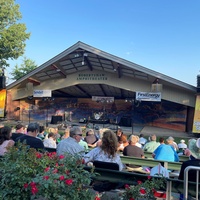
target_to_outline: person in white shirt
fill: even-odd
[[[56,148],[57,147],[55,134],[51,132],[48,134],[48,139],[44,139],[43,143],[44,145],[44,147],[52,148]]]

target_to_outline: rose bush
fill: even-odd
[[[148,180],[147,180],[143,182],[139,180],[138,180],[136,185],[130,185],[126,184],[125,187],[125,191],[123,194],[123,199],[128,200],[136,200],[141,198],[148,199],[155,199],[158,197],[165,198],[166,196],[165,192],[163,192],[159,193],[158,190],[161,189],[166,188],[166,178],[159,175],[159,177],[154,177],[148,176]]]
[[[93,173],[84,170],[84,166],[80,157],[76,156],[66,155],[57,156],[56,153],[50,153],[46,152],[42,153],[38,152],[34,149],[29,149],[26,145],[22,144],[18,144],[18,146],[10,148],[9,152],[4,156],[0,162],[0,199],[6,200],[10,200],[14,199],[16,200],[41,199],[50,200],[54,199],[59,200],[81,200],[79,199],[88,200],[94,200],[95,194],[91,192],[88,188],[90,184]]]

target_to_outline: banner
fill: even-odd
[[[92,101],[94,101],[104,103],[113,103],[114,101],[114,97],[110,97],[96,96],[92,96]]]
[[[196,98],[195,110],[193,124],[193,128],[192,132],[195,133],[200,133],[200,95],[197,95]]]
[[[4,116],[5,114],[5,109],[6,95],[6,89],[2,89],[4,90],[0,90],[0,117],[6,117]]]
[[[34,90],[33,95],[33,97],[51,97],[52,95],[51,90]]]
[[[161,93],[159,92],[136,92],[136,100],[141,101],[149,101],[160,102],[161,100]]]

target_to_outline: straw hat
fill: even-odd
[[[199,139],[195,140],[197,139],[193,139],[189,140],[189,142],[188,147],[191,152],[192,156],[198,159],[200,159],[200,137]]]

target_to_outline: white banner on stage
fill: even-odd
[[[104,103],[105,102],[110,103],[114,102],[114,97],[110,97],[96,96],[92,96],[92,101],[95,101]]]
[[[159,92],[136,92],[136,100],[141,101],[151,101],[160,102],[161,100],[161,93]]]

